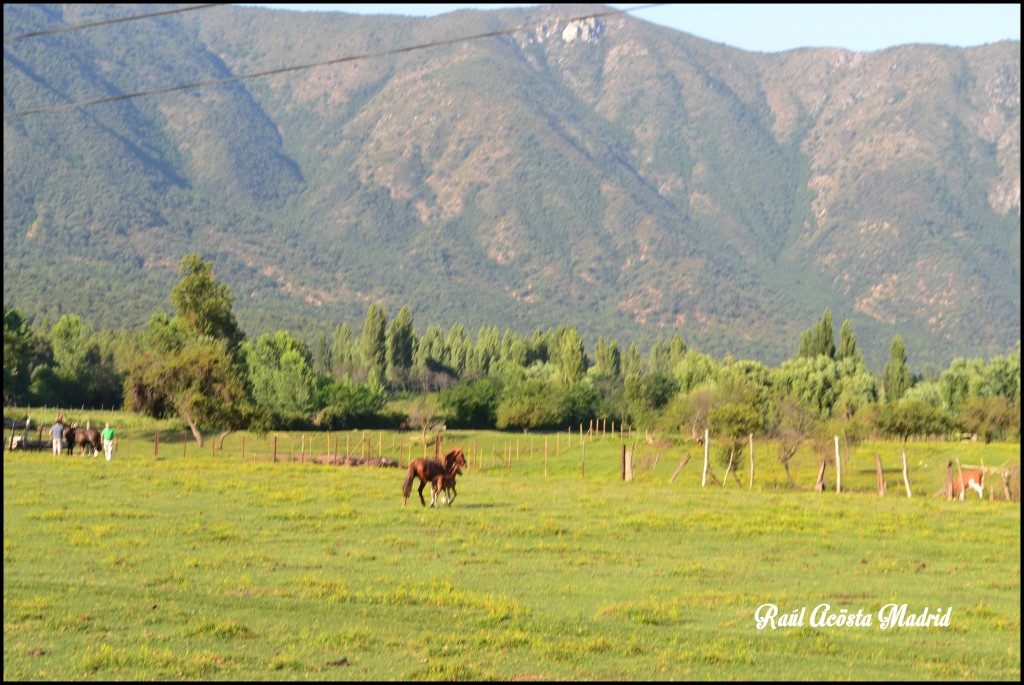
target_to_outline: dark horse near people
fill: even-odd
[[[445,487],[445,479],[461,473],[461,469],[467,465],[463,452],[461,448],[456,448],[443,456],[440,460],[430,459],[415,459],[410,462],[407,477],[403,486],[403,509],[411,492],[414,479],[419,478],[420,484],[418,491],[422,505],[426,507],[423,490],[429,482],[432,487],[432,496],[431,507],[435,507],[438,493]]]
[[[103,447],[100,431],[95,429],[85,429],[72,426],[65,428],[63,435],[68,445],[68,455],[73,454],[75,446],[82,446],[82,452],[84,456],[87,445],[92,447],[94,451],[92,456],[98,456]]]

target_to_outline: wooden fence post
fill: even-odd
[[[727,468],[727,470],[723,478],[722,485],[724,488],[724,483],[727,482],[733,463],[735,455],[735,447],[730,448],[730,459]]]
[[[838,435],[834,436],[835,446],[835,456],[837,475],[837,483],[836,490],[837,494],[841,492],[841,466],[839,450],[839,440]]]
[[[750,466],[749,487],[748,489],[752,490],[754,475],[754,455],[753,446],[752,433],[749,434],[750,454]]]
[[[956,460],[958,471],[959,488],[960,494],[959,498],[962,502],[965,498],[965,484],[962,473],[961,463],[957,455]]]
[[[880,457],[876,452],[875,456],[878,496],[885,496],[885,482]]]
[[[683,468],[688,462],[690,458],[690,454],[686,454],[671,477],[669,481],[670,484],[673,483],[676,478]]]
[[[158,457],[159,439],[159,433],[158,431],[155,435],[154,440],[154,457]]]
[[[903,472],[903,476],[907,494],[909,499],[912,495],[911,489],[909,481],[909,475],[906,457],[905,450],[901,450],[902,458]]]
[[[277,445],[278,439],[276,435],[274,436],[273,447],[273,453],[272,460],[275,464],[276,462],[277,450]]]
[[[818,476],[815,487],[815,492],[823,492],[824,488],[824,476],[827,463],[827,457],[823,457],[820,466]]]
[[[702,479],[702,488],[705,487],[706,483],[709,466],[708,460],[709,456],[709,432],[706,428],[705,434],[704,449],[704,465]]]

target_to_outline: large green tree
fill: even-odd
[[[614,340],[606,342],[604,338],[600,337],[597,342],[595,350],[595,361],[594,374],[600,376],[607,376],[613,378],[620,377],[622,360],[618,342]]]
[[[371,303],[368,308],[364,323],[361,341],[361,350],[364,364],[369,378],[374,379],[378,382],[383,381],[387,357],[386,337],[387,329],[387,317],[383,308]]]
[[[840,393],[840,377],[834,361],[822,355],[803,357],[786,361],[775,371],[774,386],[780,397],[789,396],[811,411],[819,418],[824,420],[829,418],[834,404]]]
[[[51,332],[51,341],[57,376],[61,390],[59,398],[55,398],[61,406],[75,405],[80,402],[89,403],[86,397],[92,371],[99,366],[99,357],[98,346],[90,340],[92,333],[77,315],[69,314],[61,317]]]
[[[559,365],[560,377],[561,382],[568,386],[574,385],[582,380],[586,374],[586,368],[587,362],[582,339],[574,328],[567,328],[563,333],[560,345]]]
[[[391,381],[401,384],[405,382],[414,360],[415,348],[416,341],[411,311],[408,306],[403,306],[388,329],[386,341],[387,351],[386,361],[387,365],[387,375]]]
[[[246,418],[243,408],[247,405],[246,389],[224,341],[207,336],[199,337],[185,336],[180,346],[171,349],[149,348],[139,357],[125,381],[126,404],[134,411],[143,411],[153,416],[176,415],[187,425],[199,445],[203,444],[202,431],[217,428],[236,429],[244,425]]]
[[[954,424],[945,412],[932,406],[924,400],[908,398],[890,403],[881,408],[876,417],[876,428],[905,442],[912,436],[925,436],[942,435],[950,431]]]
[[[890,347],[890,358],[884,370],[884,380],[886,399],[888,403],[894,403],[901,399],[909,388],[911,381],[909,368],[907,362],[907,353],[903,339],[897,334]]]
[[[679,359],[672,372],[680,384],[680,391],[685,395],[699,386],[715,379],[718,372],[718,363],[709,355],[702,354],[694,350],[689,350]]]
[[[360,367],[359,356],[351,331],[346,323],[336,327],[332,335],[331,362],[331,376],[336,380],[353,377]]]
[[[836,361],[850,359],[859,364],[863,364],[863,358],[861,353],[857,346],[857,337],[850,320],[846,318],[841,325],[839,346],[836,352]]]
[[[162,314],[154,315],[144,339],[142,351],[135,360],[124,383],[126,405],[136,411],[144,411],[154,416],[176,415],[187,424],[198,444],[202,445],[202,431],[217,428],[232,431],[254,422],[257,415],[250,401],[238,348],[244,338],[231,309],[233,298],[229,288],[213,279],[211,262],[205,262],[197,255],[191,254],[183,258],[179,272],[182,278],[170,295],[176,313],[173,320]]]
[[[798,358],[811,357],[822,355],[835,359],[836,350],[833,326],[833,320],[831,310],[826,308],[819,322],[801,335]]]
[[[262,334],[256,341],[243,343],[242,350],[246,363],[253,402],[274,417],[279,424],[300,424],[309,420],[320,405],[319,391],[320,377],[311,367],[311,353],[302,342],[295,339],[286,331],[279,331],[273,334]]]
[[[180,282],[172,289],[171,300],[179,324],[194,336],[206,336],[225,341],[230,354],[234,354],[244,337],[233,313],[233,296],[228,286],[213,279],[213,261],[205,261],[197,254],[189,254],[184,257],[179,267]]]
[[[24,402],[27,398],[31,376],[30,364],[33,354],[32,333],[23,314],[17,308],[8,308],[5,304],[4,311],[4,379],[3,393],[5,405]]]

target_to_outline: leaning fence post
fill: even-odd
[[[818,476],[815,487],[815,492],[824,492],[824,477],[827,464],[827,457],[823,457],[821,461]]]
[[[675,471],[671,477],[669,481],[670,484],[673,483],[676,478],[679,474],[683,468],[688,462],[690,458],[690,454],[686,454]]]

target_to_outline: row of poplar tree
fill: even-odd
[[[680,336],[657,342],[643,358],[634,343],[623,351],[616,340],[599,339],[591,357],[574,327],[557,327],[528,336],[483,326],[473,341],[460,323],[446,329],[432,324],[417,336],[410,309],[404,306],[390,322],[384,308],[371,303],[359,334],[342,324],[310,346],[285,330],[248,340],[234,318],[230,288],[214,279],[212,262],[190,254],[183,259],[171,298],[174,314],[155,313],[145,331],[92,331],[76,315],[65,315],[50,329],[33,330],[18,309],[4,307],[4,405],[122,407],[159,417],[178,416],[201,443],[203,431],[311,427],[330,428],[398,426],[402,421],[421,428],[446,421],[451,426],[526,430],[560,428],[595,418],[668,431],[696,434],[709,427],[732,434],[811,435],[841,429],[851,437],[873,433],[902,437],[968,431],[986,438],[1020,439],[1020,351],[988,360],[957,358],[947,370],[928,378],[912,377],[903,340],[896,336],[882,377],[867,371],[850,321],[842,322],[837,346],[830,310],[801,336],[797,355],[774,369],[752,360],[716,359],[689,348]],[[400,394],[405,400],[401,414],[388,413],[389,400]]]

